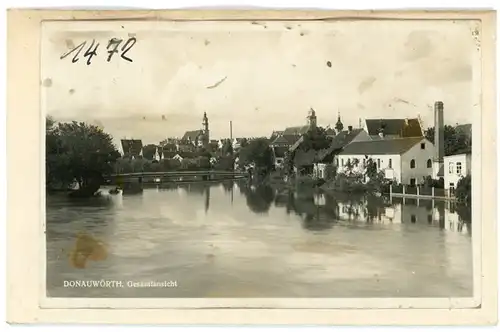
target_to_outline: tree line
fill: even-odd
[[[78,183],[80,190],[92,194],[96,192],[101,184],[105,175],[109,175],[113,170],[113,165],[120,156],[112,141],[112,137],[100,129],[99,127],[81,122],[57,123],[50,117],[46,117],[46,186],[48,190],[63,189],[67,188],[76,181]]]

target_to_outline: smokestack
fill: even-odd
[[[230,138],[232,142],[232,121],[230,121]]]
[[[442,163],[444,160],[444,106],[442,101],[436,101],[434,108],[434,122],[435,132],[434,143],[436,148],[435,151],[435,161]]]
[[[444,106],[442,101],[436,101],[434,107],[434,144],[435,148],[434,163],[435,164],[434,169],[436,178],[443,177],[441,170],[444,171],[443,166],[444,168]]]

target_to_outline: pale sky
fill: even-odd
[[[445,107],[445,123],[471,123],[473,108],[477,110],[480,50],[472,33],[476,23],[468,21],[356,21],[339,20],[328,22],[157,22],[49,23],[45,25],[42,40],[42,110],[60,120],[82,120],[101,125],[117,140],[126,137],[141,138],[145,144],[155,143],[167,137],[180,136],[187,130],[200,129],[203,112],[207,112],[212,138],[229,137],[229,120],[233,121],[233,137],[269,136],[272,131],[305,124],[309,108],[315,108],[320,126],[334,125],[340,111],[344,125],[358,126],[359,118],[396,118],[421,116],[424,126],[433,125],[432,106],[436,100],[443,100]],[[110,38],[121,38],[127,40],[132,35],[138,40],[127,54],[134,62],[126,62],[116,53],[108,63],[106,47]],[[78,63],[71,63],[72,55],[61,60],[60,56],[86,40],[90,43],[94,37],[101,44],[88,67],[82,51]],[[218,86],[209,88],[222,80]]]

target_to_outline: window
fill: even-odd
[[[344,160],[342,157],[341,162],[341,166],[344,166]]]
[[[427,161],[427,168],[432,168],[432,161],[433,160],[429,159]]]
[[[458,174],[462,174],[462,167],[461,162],[457,162],[456,165],[456,173]]]
[[[411,178],[410,181],[410,186],[415,186],[416,184],[416,179],[415,178]]]
[[[380,163],[381,165],[380,159],[377,159],[377,169],[380,169]]]
[[[339,160],[337,157],[335,160],[335,165],[338,166],[339,166]]]
[[[449,165],[449,174],[453,174],[454,167],[454,163],[452,162],[450,162]]]
[[[425,150],[425,143],[421,143],[421,145],[420,143],[421,149]]]
[[[389,159],[389,166],[388,166],[391,170],[392,168],[392,159]]]
[[[412,159],[410,162],[410,168],[412,168],[412,169],[416,167],[415,163],[416,165],[415,159]]]

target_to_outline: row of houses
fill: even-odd
[[[443,103],[438,101],[434,106],[435,130],[434,144],[425,138],[425,133],[419,118],[391,119],[366,119],[357,129],[349,125],[345,131],[339,117],[336,127],[337,131],[329,128],[327,135],[331,137],[331,143],[328,148],[320,151],[298,149],[306,132],[316,125],[316,116],[314,110],[310,112],[307,125],[294,132],[288,128],[281,132],[275,132],[270,142],[274,153],[276,167],[282,167],[285,156],[293,155],[293,164],[296,174],[311,174],[315,177],[325,178],[328,165],[334,166],[339,174],[350,171],[365,172],[368,159],[375,162],[377,171],[382,172],[386,178],[395,182],[408,185],[419,185],[429,176],[436,180],[443,179],[445,189],[454,189],[460,179],[471,173],[471,157],[470,150],[456,155],[444,156],[444,144]],[[471,125],[466,125],[464,130],[471,136]]]

